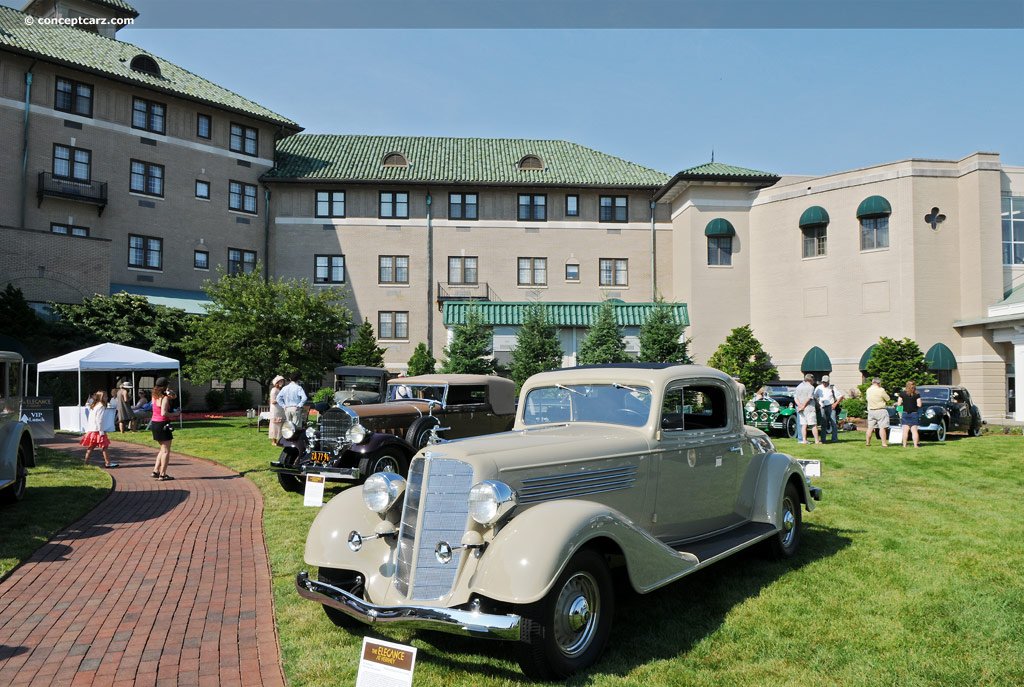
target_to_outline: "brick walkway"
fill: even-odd
[[[262,496],[253,483],[222,467],[172,453],[168,473],[177,479],[160,483],[150,477],[156,449],[114,441],[109,454],[121,466],[110,470],[115,490],[99,506],[47,543],[0,585],[0,685],[144,685],[195,687],[241,685],[284,686],[273,614],[270,570],[262,530]],[[83,451],[74,439],[60,437],[45,446],[81,456]],[[102,455],[94,451],[90,462],[102,465]]]

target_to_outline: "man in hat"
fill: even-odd
[[[822,410],[822,441],[827,441],[828,434],[831,432],[833,444],[838,442],[838,426],[837,409],[843,397],[842,393],[837,391],[831,383],[828,375],[823,375],[820,383],[815,390],[815,396]]]

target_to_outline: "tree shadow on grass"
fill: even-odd
[[[759,596],[764,589],[789,573],[811,563],[831,557],[851,544],[854,531],[807,524],[804,530],[800,551],[792,560],[770,561],[754,546],[648,594],[637,594],[617,577],[615,617],[610,639],[603,656],[591,669],[570,677],[566,684],[587,684],[595,674],[626,675],[635,668],[657,660],[668,660],[685,654],[720,628],[731,611],[746,600]],[[417,661],[433,664],[446,670],[464,671],[525,684],[534,683],[520,672],[495,665],[494,659],[516,663],[514,643],[462,637],[434,632],[415,633],[416,639],[438,649],[420,653]],[[484,657],[479,661],[458,659],[451,656],[471,653]]]

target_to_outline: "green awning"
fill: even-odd
[[[801,216],[799,222],[799,228],[829,224],[830,219],[828,214],[825,209],[819,206],[811,206],[804,211]]]
[[[939,370],[944,371],[957,369],[957,365],[954,354],[944,343],[937,343],[928,350],[925,356],[925,360],[928,364],[930,370]]]
[[[805,373],[812,372],[832,372],[832,365],[830,360],[826,353],[820,348],[816,346],[810,349],[804,357],[801,366],[801,372]]]
[[[731,223],[723,218],[717,218],[709,222],[705,230],[705,236],[732,236],[736,235],[735,229]]]
[[[869,197],[862,201],[857,210],[857,218],[865,218],[887,216],[892,213],[891,205],[884,197],[876,195]]]
[[[525,311],[530,302],[454,301],[443,302],[443,325],[448,326],[464,324],[467,310],[474,308],[483,316],[485,324],[492,326],[517,326],[522,324]],[[601,303],[593,302],[551,302],[544,304],[553,323],[560,327],[590,327],[595,320]],[[633,303],[613,302],[616,326],[642,326],[654,306],[653,302]],[[690,325],[686,303],[668,303],[674,322],[686,326]]]
[[[867,348],[861,357],[858,369],[862,371],[866,371],[868,363],[872,356],[874,351],[878,344],[874,344]]]

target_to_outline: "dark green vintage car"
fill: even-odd
[[[764,400],[751,400],[746,403],[744,409],[744,420],[746,424],[768,433],[793,439],[797,437],[798,429],[794,399],[793,395],[797,382],[776,382],[766,386],[767,396]]]

